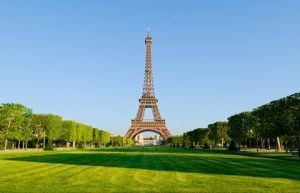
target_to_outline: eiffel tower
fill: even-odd
[[[155,96],[154,89],[153,79],[152,74],[152,65],[151,52],[152,40],[149,31],[145,39],[146,50],[145,73],[143,88],[142,96],[139,100],[139,107],[138,112],[135,119],[131,120],[131,125],[125,136],[129,138],[134,139],[136,135],[143,132],[148,131],[154,132],[160,135],[164,140],[171,136],[169,131],[166,126],[165,120],[161,116],[159,112],[158,105],[157,106],[158,101]],[[144,117],[146,108],[152,108],[153,120],[145,120]]]

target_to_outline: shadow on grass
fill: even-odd
[[[86,149],[83,151],[91,151],[96,152],[94,151],[101,152],[134,152],[153,153],[181,153],[179,152],[186,153],[192,153],[203,152],[203,149],[189,148],[178,147],[160,146],[134,146],[130,147],[113,147],[90,149]]]
[[[202,150],[203,151],[205,151],[207,153],[217,154],[232,155],[236,155],[254,157],[265,158],[282,160],[294,162],[300,164],[300,157],[291,155],[291,154],[283,152],[257,152],[251,151],[253,152],[247,151],[232,151],[222,150],[210,149],[208,150]],[[202,152],[200,148],[198,151],[198,152]]]
[[[282,152],[281,153],[275,152],[257,152],[235,151],[230,151],[222,150],[210,149],[206,150],[198,148],[185,148],[179,147],[157,146],[138,146],[136,147],[118,147],[104,148],[92,149],[88,149],[84,150],[87,151],[112,152],[136,152],[151,153],[155,152],[160,153],[200,153],[215,154],[236,155],[255,157],[267,158],[283,160],[290,161],[298,162],[300,165],[300,157],[295,156],[291,156],[293,155]]]
[[[196,154],[188,152],[193,150],[186,151],[184,150],[175,150],[180,152],[175,152],[171,153],[165,148],[165,153],[155,152],[156,150],[151,149],[117,148],[111,148],[107,149],[100,149],[97,151],[75,152],[65,153],[59,153],[44,155],[34,155],[21,157],[7,158],[5,159],[8,160],[45,163],[66,164],[110,167],[140,169],[179,172],[199,173],[208,174],[217,174],[258,177],[279,178],[283,178],[296,180],[300,180],[300,166],[299,164],[282,160],[255,158],[257,157],[232,155],[224,156],[223,154],[215,152],[215,153],[210,152],[209,154],[203,153]],[[151,153],[144,153],[148,151]]]

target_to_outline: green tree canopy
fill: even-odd
[[[60,116],[51,114],[47,114],[49,115],[46,115],[46,134],[48,138],[49,142],[49,144],[52,144],[52,141],[59,139],[62,133],[62,118]]]
[[[215,142],[216,143],[220,143],[222,140],[227,141],[228,141],[229,138],[227,134],[228,130],[228,123],[226,122],[215,122],[215,123],[208,125],[208,127],[210,130],[209,138]]]
[[[8,148],[7,147],[7,140],[10,139],[15,139],[20,140],[25,138],[22,134],[22,126],[24,126],[25,117],[24,116],[27,110],[28,109],[24,106],[20,104],[8,103],[0,105],[0,132],[5,141],[4,149]]]

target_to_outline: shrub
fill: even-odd
[[[83,149],[84,147],[82,143],[79,143],[78,147],[77,145],[77,149]]]
[[[236,151],[239,149],[235,146],[237,145],[235,143],[232,139],[229,147],[228,150],[229,151]]]
[[[46,151],[50,151],[54,150],[54,149],[53,145],[49,144],[43,149]]]
[[[209,147],[207,143],[204,144],[204,149],[209,149]]]

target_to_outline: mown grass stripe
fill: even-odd
[[[297,161],[287,161],[282,159],[278,160],[273,158],[263,158],[250,155],[239,155],[226,154],[222,152],[210,152],[198,150],[180,149],[173,149],[160,147],[150,148],[115,148],[87,150],[79,150],[64,152],[47,152],[31,153],[31,152],[1,155],[0,164],[0,192],[11,193],[21,192],[30,193],[40,192],[51,193],[71,192],[73,193],[120,192],[199,192],[203,193],[208,192],[238,192],[287,192],[296,193],[300,188],[300,167]]]

